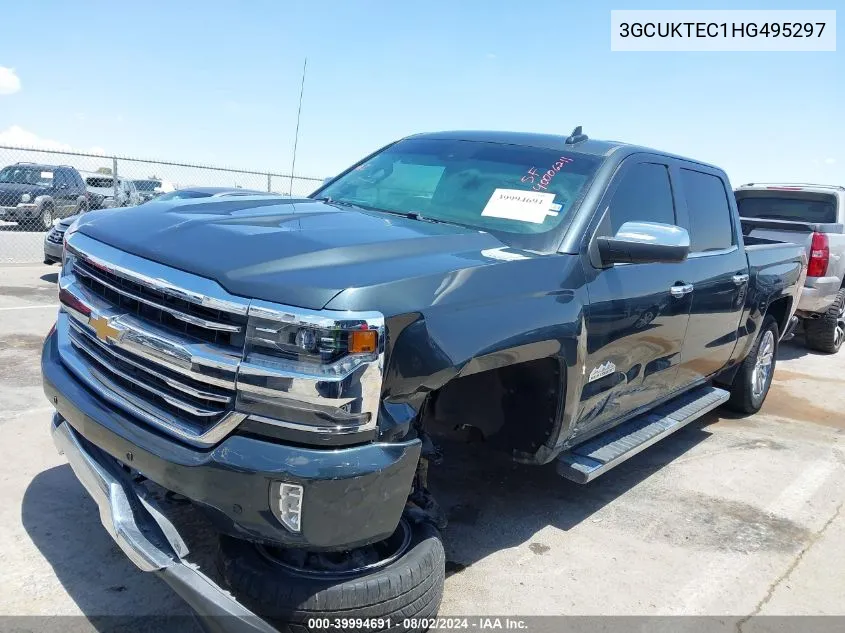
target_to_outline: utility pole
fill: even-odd
[[[296,155],[298,140],[302,102],[304,90],[304,85],[307,66],[307,56],[304,61],[301,83],[299,102],[297,115],[295,136],[293,150],[293,154],[291,170],[289,190],[289,195],[292,195],[292,189],[295,170]]]

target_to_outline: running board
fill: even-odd
[[[727,401],[730,395],[727,391],[711,386],[705,386],[690,391],[650,411],[630,420],[562,453],[557,459],[557,470],[560,475],[575,482],[585,484],[635,455],[658,441]]]

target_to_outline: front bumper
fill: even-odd
[[[812,279],[812,286],[808,284],[804,286],[798,306],[798,310],[803,312],[822,313],[826,311],[834,302],[841,283],[837,277],[821,277]]]
[[[133,484],[116,462],[83,440],[67,421],[56,414],[53,419],[52,432],[54,442],[59,452],[65,455],[76,476],[99,507],[100,519],[106,530],[128,558],[141,570],[154,573],[161,578],[195,610],[204,629],[210,631],[274,633],[275,629],[243,606],[230,594],[191,564],[182,560],[190,552],[173,525],[152,499]]]
[[[31,203],[22,203],[15,206],[0,206],[0,220],[10,220],[12,221],[23,218],[31,218],[39,216],[37,204]]]
[[[45,394],[74,431],[101,450],[166,489],[180,494],[207,509],[218,530],[239,538],[313,550],[343,550],[380,540],[392,534],[404,510],[422,447],[418,438],[404,443],[370,443],[338,449],[310,449],[234,434],[211,448],[189,446],[163,434],[105,402],[82,384],[62,363],[58,354],[57,336],[55,332],[46,339],[42,355],[42,371]],[[293,533],[283,528],[270,509],[270,489],[279,481],[303,486],[304,493],[301,533]]]
[[[51,260],[55,262],[61,262],[63,245],[60,243],[51,242],[48,238],[51,233],[48,232],[44,239],[44,252],[45,260]]]

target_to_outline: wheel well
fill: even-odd
[[[790,308],[792,299],[789,297],[781,297],[771,302],[766,310],[766,314],[774,317],[778,325],[779,333],[783,333],[787,327],[790,312]]]
[[[454,379],[432,394],[431,402],[422,420],[423,429],[434,437],[484,440],[493,448],[510,452],[534,453],[548,438],[558,414],[562,382],[560,362],[554,358],[543,358],[485,371]]]

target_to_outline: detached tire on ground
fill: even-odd
[[[840,289],[835,300],[824,314],[816,319],[808,319],[804,321],[806,344],[810,349],[827,353],[837,353],[845,340],[845,289]]]
[[[406,522],[411,537],[401,556],[382,566],[350,575],[303,571],[278,562],[258,545],[221,535],[218,556],[218,567],[234,595],[255,613],[294,633],[326,630],[318,622],[309,627],[309,620],[326,619],[331,623],[337,619],[390,618],[390,631],[419,630],[402,628],[404,618],[425,618],[436,616],[442,598],[445,573],[445,555],[440,535],[435,527],[425,522],[417,524]]]
[[[777,321],[771,316],[765,316],[756,340],[751,350],[739,368],[730,387],[730,398],[726,404],[728,408],[738,412],[751,414],[757,412],[762,406],[770,387],[775,369],[779,335]]]

